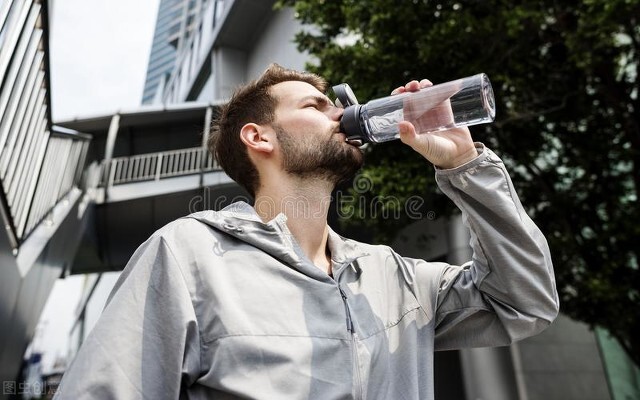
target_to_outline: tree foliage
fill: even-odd
[[[503,158],[508,167],[525,207],[546,235],[552,251],[563,311],[575,318],[607,329],[617,338],[634,361],[640,366],[640,274],[638,267],[640,220],[637,191],[640,186],[640,131],[638,89],[638,69],[640,46],[640,0],[529,0],[513,1],[495,0],[423,1],[393,0],[281,0],[280,5],[294,7],[298,19],[315,27],[297,35],[299,48],[310,53],[317,61],[308,67],[333,83],[348,82],[362,102],[389,94],[390,90],[412,79],[428,78],[436,83],[484,72],[490,76],[496,96],[498,113],[495,123],[471,128],[474,138],[485,143]],[[415,195],[427,200],[423,207],[442,215],[451,211],[436,190],[431,170],[424,160],[400,143],[391,143],[369,147],[364,173],[373,185],[362,195],[395,197],[401,202]],[[411,220],[404,214],[404,218],[366,220],[386,240]],[[368,203],[349,204],[356,209]]]

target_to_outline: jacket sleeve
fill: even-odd
[[[470,229],[473,259],[463,266],[454,266],[442,263],[436,264],[413,260],[411,266],[423,305],[428,306],[435,319],[435,349],[442,350],[458,348],[506,345],[514,341],[539,333],[553,321],[558,313],[559,305],[550,253],[545,237],[523,209],[502,161],[490,150],[478,143],[479,156],[471,162],[454,169],[436,171],[436,179],[440,188],[461,210],[463,223]]]
[[[196,318],[189,291],[172,251],[162,237],[156,235],[140,246],[134,254],[116,284],[101,316],[65,373],[55,399],[160,399],[179,398],[182,385],[188,385],[196,379],[200,365],[200,340]]]

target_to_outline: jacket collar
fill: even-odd
[[[345,238],[338,234],[329,227],[328,244],[331,255],[331,260],[339,264],[349,264],[361,257],[369,255],[363,248],[362,244],[350,239]]]
[[[206,211],[195,213],[189,216],[252,245],[295,266],[303,263],[306,257],[285,224],[287,219],[284,214],[279,214],[274,218],[266,223],[262,221],[253,207],[245,202],[240,201],[232,204],[219,211]],[[348,264],[360,257],[368,255],[364,250],[362,244],[352,240],[344,238],[329,228],[328,243],[332,261],[339,264]]]

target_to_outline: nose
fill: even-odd
[[[331,105],[330,115],[331,113],[331,118],[336,121],[340,121],[344,112],[344,110],[342,107],[332,106]]]

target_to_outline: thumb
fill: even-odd
[[[414,125],[409,122],[405,121],[401,121],[398,125],[400,136],[400,140],[404,143],[408,145],[413,147],[417,138],[417,134]]]

